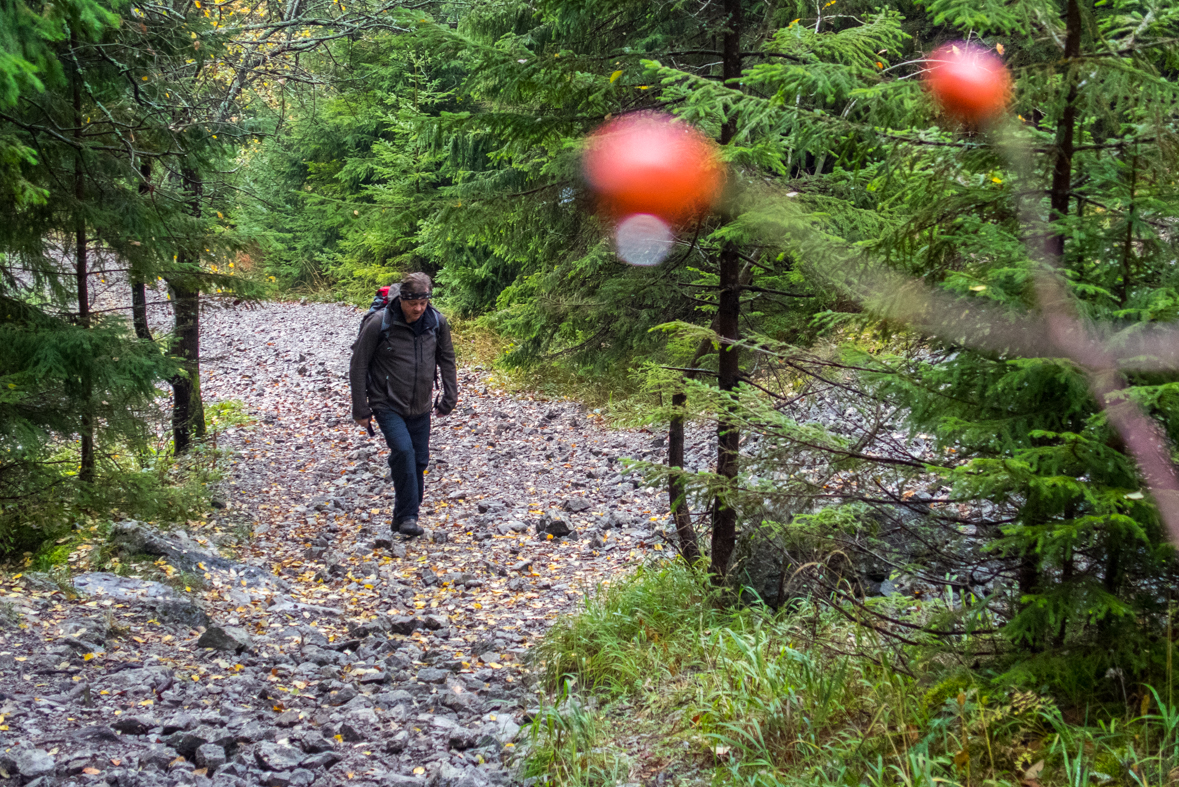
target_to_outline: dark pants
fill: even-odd
[[[419,507],[424,495],[424,472],[428,464],[429,455],[430,413],[407,418],[390,411],[375,411],[373,416],[386,440],[391,452],[388,462],[392,473],[395,495],[393,522],[398,523],[405,519],[419,517]]]

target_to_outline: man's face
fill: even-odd
[[[422,297],[411,300],[402,295],[400,304],[403,314],[407,323],[414,323],[423,315],[429,303],[428,297]]]

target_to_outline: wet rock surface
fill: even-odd
[[[387,482],[386,447],[350,422],[346,370],[360,313],[332,304],[270,304],[252,309],[210,308],[203,313],[203,389],[208,403],[238,401],[251,422],[227,428],[216,439],[231,459],[209,516],[167,533],[133,520],[115,524],[108,550],[126,565],[145,564],[167,573],[168,585],[94,569],[90,555],[71,556],[72,585],[37,574],[0,579],[0,769],[11,784],[224,785],[400,785],[407,787],[477,786],[515,783],[512,764],[534,695],[524,656],[556,615],[572,609],[585,591],[664,545],[667,524],[665,496],[639,486],[619,460],[660,456],[650,434],[609,430],[576,404],[501,395],[477,367],[460,370],[460,405],[452,417],[435,420],[421,523],[428,534],[412,540],[389,532],[393,490]],[[690,455],[704,461],[708,438],[702,432]],[[152,326],[168,324],[156,309]]]

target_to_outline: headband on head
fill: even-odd
[[[403,292],[400,296],[402,300],[411,301],[430,299],[430,293],[409,293]]]

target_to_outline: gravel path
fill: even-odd
[[[252,421],[219,434],[218,444],[232,459],[210,516],[167,534],[131,521],[115,525],[108,545],[83,544],[70,557],[73,587],[60,587],[44,575],[17,575],[0,579],[0,608],[9,624],[0,630],[0,773],[13,784],[426,785],[512,784],[511,760],[534,698],[523,656],[556,616],[575,607],[583,593],[660,549],[668,522],[665,494],[640,488],[621,472],[620,458],[662,455],[652,434],[609,430],[574,403],[535,401],[494,392],[478,367],[460,370],[460,406],[450,418],[435,421],[420,539],[390,536],[391,495],[383,444],[350,423],[345,372],[360,313],[337,304],[269,304],[263,307],[207,310],[203,319],[203,389],[207,402],[240,401]],[[103,557],[173,578],[168,585],[89,569]],[[702,434],[688,461],[706,465],[707,442]]]

